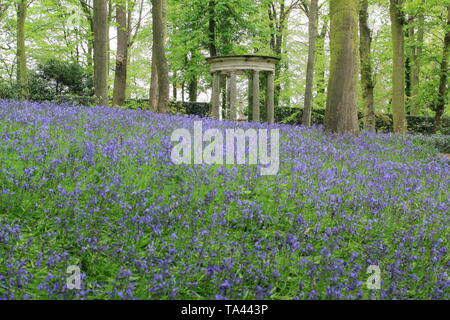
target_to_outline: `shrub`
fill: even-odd
[[[123,109],[136,110],[148,110],[150,106],[150,102],[149,99],[127,99],[126,101],[125,99],[125,104],[123,108]]]
[[[210,105],[209,103],[193,102],[171,102],[171,109],[175,111],[176,113],[188,115],[194,115],[202,117],[204,117],[208,116]]]
[[[4,81],[0,81],[0,99],[18,99],[19,97],[19,89],[17,85],[16,84],[12,84],[8,82]]]
[[[434,133],[434,117],[407,116],[408,126],[408,132],[414,134],[425,134],[429,135]],[[296,125],[301,125],[301,119],[303,111],[302,109],[294,107],[279,107],[275,109],[275,118],[277,123]],[[392,132],[393,126],[393,116],[384,114],[376,113],[376,127],[378,132],[385,133]],[[318,109],[312,111],[312,124],[321,125],[324,123],[325,109]],[[443,127],[441,133],[446,135],[450,135],[450,117],[443,117]],[[364,115],[359,112],[359,116],[361,127],[363,126]]]
[[[29,89],[30,95],[29,100],[37,102],[50,101],[57,101],[57,95],[55,90],[49,84],[48,80],[41,77],[36,73],[32,72],[29,78]]]
[[[450,135],[429,135],[431,136],[423,135],[415,135],[417,136],[413,136],[413,142],[416,144],[429,147],[435,149],[439,152],[445,154],[450,154]]]
[[[294,125],[301,125],[302,121],[303,113],[303,109],[299,108],[285,107],[279,107],[275,109],[275,121],[278,123]],[[317,125],[323,125],[324,121],[325,110],[322,109],[312,110],[312,124]]]
[[[29,98],[30,101],[38,102],[49,101],[59,103],[67,103],[79,105],[94,105],[94,99],[93,80],[91,74],[76,63],[60,61],[52,59],[44,63],[39,64],[36,70],[30,70],[28,83],[30,95]],[[0,98],[5,99],[20,99],[18,86],[4,82],[0,82]]]
[[[170,101],[170,110],[174,113],[189,115],[196,115],[202,117],[208,116],[210,105],[209,103],[193,102],[180,102]],[[296,107],[290,107],[280,106],[275,109],[275,119],[276,123],[295,125],[301,125],[302,121],[303,109]],[[424,134],[428,135],[433,134],[434,128],[434,118],[430,117],[407,116],[408,124],[408,132],[412,134]],[[392,132],[393,126],[393,115],[376,113],[376,124],[377,132],[382,133],[387,133]],[[125,109],[140,110],[149,109],[149,99],[135,100],[131,99],[126,101]],[[316,109],[312,111],[312,125],[324,125],[325,109]],[[441,133],[446,135],[450,135],[450,117],[443,117],[443,127]],[[360,126],[363,128],[364,115],[359,112]],[[266,117],[265,109],[261,107],[261,117],[264,121]],[[251,110],[249,110],[249,116],[251,119]]]
[[[53,102],[62,104],[64,103],[72,105],[81,106],[95,106],[96,102],[96,98],[93,96],[84,96],[72,95],[68,94],[66,95],[56,96],[53,100]]]
[[[39,64],[36,73],[36,77],[45,80],[49,89],[57,96],[68,94],[79,95],[86,95],[93,96],[93,80],[91,74],[82,68],[78,63],[72,62],[59,61],[55,59],[51,59],[43,63]]]

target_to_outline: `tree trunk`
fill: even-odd
[[[89,27],[87,33],[87,51],[86,56],[87,54],[86,60],[89,71],[93,71],[93,49],[94,43],[93,45],[94,33],[94,27],[93,14],[92,9],[87,1],[83,0],[79,0],[79,2],[83,10],[85,16],[88,21]]]
[[[209,51],[210,57],[212,57],[217,56],[216,37],[215,38],[216,27],[215,6],[215,2],[216,1],[212,0],[208,2],[208,31]],[[213,103],[210,103],[209,113],[211,116],[213,112],[212,107]],[[212,88],[212,83],[211,86]]]
[[[275,79],[274,98],[274,104],[277,108],[279,105],[281,90],[281,85],[280,81],[281,71],[281,62],[279,62],[276,64],[275,73]]]
[[[285,0],[281,0],[277,1],[272,1],[268,2],[268,7],[269,27],[271,30],[271,35],[270,46],[276,57],[282,58],[283,46],[284,37],[286,29],[286,22],[288,19],[288,12],[286,12]],[[275,73],[274,103],[276,108],[279,104],[281,89],[281,84],[279,80],[281,73],[282,62],[276,64]],[[276,8],[279,2],[279,12]]]
[[[315,99],[316,103],[320,103],[320,108],[325,108],[325,92],[326,86],[325,73],[327,58],[325,50],[325,39],[327,35],[328,31],[328,17],[325,15],[321,32],[317,38],[317,57],[316,68],[317,68],[316,72],[317,76],[316,88],[317,94]]]
[[[403,15],[401,7],[403,0],[390,0],[390,9],[391,25],[393,49],[393,86],[392,109],[394,121],[394,132],[400,134],[405,134],[407,128],[405,106],[405,63],[404,48]]]
[[[108,89],[107,85],[108,71],[108,0],[94,0],[94,53],[94,80],[95,94],[97,99],[97,103],[102,106],[108,106]]]
[[[185,83],[183,80],[181,87],[181,95],[182,103],[186,102],[185,101]]]
[[[305,126],[311,126],[312,104],[313,95],[314,77],[314,73],[316,58],[317,25],[318,15],[318,0],[311,0],[311,1],[308,13],[308,20],[309,45],[307,69],[304,105],[304,109],[302,123]]]
[[[282,68],[282,62],[277,62],[275,69],[275,77],[274,100],[274,106],[278,108],[279,104],[281,91],[281,84],[280,79]],[[284,39],[285,25],[283,21],[280,20],[277,32],[275,37],[276,37],[275,55],[281,59],[282,59],[282,54],[283,50],[282,46]],[[284,13],[284,0],[282,0],[281,5],[281,10],[280,15]]]
[[[411,115],[417,116],[420,112],[420,106],[417,100],[419,93],[420,80],[421,64],[422,48],[424,40],[424,16],[422,13],[418,15],[417,35],[415,40],[416,44],[412,49],[413,55],[412,67],[411,92],[411,100],[410,107]]]
[[[417,88],[419,79],[418,78],[419,76],[417,70],[417,63],[418,65],[417,56],[417,45],[415,44],[416,40],[416,33],[415,22],[416,20],[414,16],[410,16],[408,20],[409,20],[408,25],[409,23],[408,32],[408,39],[410,43],[409,47],[409,51],[410,71],[409,77],[410,89],[409,101],[408,103],[409,107],[408,109],[411,113],[414,108],[414,101],[416,97],[417,93]]]
[[[209,31],[208,37],[209,39],[209,45],[210,57],[212,57],[217,56],[216,37],[215,38],[216,26],[215,5],[215,1],[211,0],[213,1],[209,1],[208,5],[209,23],[208,27]]]
[[[360,9],[359,13],[360,29],[360,53],[361,77],[363,96],[366,111],[365,124],[365,128],[368,130],[375,131],[376,125],[374,102],[374,87],[371,56],[371,44],[372,42],[371,31],[368,25],[368,0],[360,0]]]
[[[282,97],[282,105],[290,107],[292,103],[291,100],[292,97],[291,92],[292,85],[291,84],[291,78],[289,77],[284,77],[284,89],[287,93],[280,97],[281,99]],[[289,67],[290,69],[289,61],[286,59],[283,64],[283,67],[282,67],[287,74],[290,74]],[[314,82],[313,85],[314,87]]]
[[[87,53],[86,61],[88,69],[92,72],[93,68],[93,43],[92,39],[88,39],[87,44]]]
[[[176,103],[178,98],[177,85],[178,85],[177,80],[177,71],[174,71],[173,73],[172,90],[173,99]]]
[[[403,18],[404,27],[403,28],[404,32],[404,36],[405,64],[405,112],[409,109],[408,105],[410,101],[411,93],[411,81],[412,73],[411,75],[412,67],[412,58],[410,54],[409,50],[407,50],[408,47],[407,42],[411,34],[414,30],[413,25],[412,27],[413,22],[410,16],[407,20],[405,15]]]
[[[152,58],[151,74],[150,95],[150,107],[152,111],[157,111],[158,109],[158,102],[159,96],[158,91],[159,93],[158,84],[158,74],[156,60],[154,56]]]
[[[17,50],[16,54],[17,60],[17,82],[20,89],[20,97],[25,100],[29,98],[28,75],[26,54],[25,33],[25,25],[27,14],[27,10],[28,0],[20,0],[17,5]]]
[[[447,89],[448,67],[448,57],[450,50],[450,5],[447,8],[447,25],[445,39],[444,38],[443,54],[441,63],[440,78],[439,93],[439,97],[435,112],[436,112],[435,119],[434,130],[436,134],[441,130],[442,126],[442,117],[444,113],[447,100]]]
[[[152,56],[155,61],[158,83],[158,97],[157,110],[161,113],[168,113],[170,89],[169,84],[169,74],[168,65],[165,53],[166,13],[165,0],[152,0],[153,36],[153,50]]]
[[[129,34],[127,20],[127,6],[125,1],[121,4],[117,4],[116,11],[117,33],[117,47],[116,60],[115,77],[113,95],[113,105],[118,106],[123,106],[125,101],[126,96],[127,80],[127,72],[128,52]]]
[[[357,134],[359,130],[357,110],[357,96],[356,92],[358,75],[358,0],[334,0],[330,2],[330,49],[331,53],[330,72],[330,76],[328,88],[327,107],[325,117],[325,127],[327,131],[343,134],[346,133]]]
[[[197,101],[198,87],[198,82],[196,77],[195,77],[189,81],[189,88],[188,86],[189,94],[189,101],[191,102],[195,102]]]
[[[113,4],[112,6],[113,0],[108,0],[108,9],[107,28],[106,27],[107,32],[107,73],[109,78],[109,70],[111,69],[110,64],[111,66],[110,51],[111,51],[110,44],[110,30],[109,26],[112,24],[113,16]]]

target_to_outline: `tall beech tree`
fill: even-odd
[[[372,38],[371,31],[368,24],[368,0],[360,0],[359,14],[360,36],[360,61],[361,81],[366,114],[365,115],[365,129],[375,131],[376,120],[375,117],[374,94],[374,86],[372,66],[371,50]]]
[[[417,101],[417,97],[419,93],[420,75],[420,59],[422,54],[422,50],[424,35],[423,24],[424,26],[424,16],[422,12],[418,14],[410,14],[408,18],[408,60],[407,67],[409,67],[409,77],[408,81],[409,85],[409,110],[412,115],[418,115],[420,110],[420,106]],[[423,1],[422,4],[419,8],[423,7]]]
[[[79,3],[88,22],[89,27],[88,31],[88,35],[86,40],[87,46],[86,59],[87,57],[87,66],[92,69],[93,67],[93,50],[94,44],[93,46],[94,32],[94,24],[93,9],[88,0],[79,0]]]
[[[328,87],[327,106],[325,116],[325,127],[327,131],[343,134],[346,133],[357,134],[359,131],[359,127],[357,111],[357,91],[358,69],[358,0],[330,0],[330,49],[331,53],[330,70],[330,75]]]
[[[419,103],[417,98],[419,94],[420,79],[421,69],[421,61],[423,49],[424,39],[424,14],[420,12],[417,19],[417,27],[412,29],[411,34],[413,38],[414,43],[411,47],[411,53],[412,59],[411,64],[411,97],[410,110],[412,115],[419,115],[421,107]],[[424,0],[422,2],[424,5]]]
[[[108,34],[108,0],[94,0],[93,5],[94,52],[94,84],[95,94],[98,104],[104,106],[108,106],[108,87],[107,83],[108,77],[108,41],[109,43]]]
[[[316,61],[317,59],[316,66],[315,74],[316,82],[316,96],[314,100],[315,104],[322,108],[325,108],[326,98],[325,92],[327,83],[326,82],[326,77],[325,75],[328,58],[326,54],[325,41],[328,33],[329,17],[327,14],[322,17],[322,27],[320,32],[317,36]]]
[[[23,99],[27,99],[29,96],[28,78],[27,61],[26,53],[25,34],[25,26],[27,15],[28,0],[20,0],[16,3],[17,19],[17,46],[16,50],[17,68],[17,83],[20,90],[20,97]]]
[[[424,26],[425,22],[424,13],[422,11],[418,14],[416,31],[413,32],[414,40],[414,44],[411,49],[412,53],[412,59],[411,82],[411,115],[419,115],[421,107],[419,103],[417,98],[419,94],[419,90],[421,73],[421,60],[423,51],[424,39]],[[423,7],[425,3],[425,0],[422,0],[421,5]]]
[[[129,34],[127,22],[127,1],[122,1],[116,5],[116,12],[117,34],[117,47],[116,60],[115,75],[113,95],[113,105],[122,106],[124,103],[126,95],[127,71],[128,52],[129,38]]]
[[[157,81],[152,78],[152,84],[155,80],[158,86],[157,92],[158,96],[157,101],[157,106],[152,106],[153,109],[158,111],[161,113],[168,113],[168,108],[170,91],[169,84],[169,73],[165,50],[166,16],[166,5],[165,0],[152,0],[153,35],[153,42],[152,55],[154,70],[151,75],[157,75]],[[153,97],[152,102],[155,100]]]
[[[445,35],[443,47],[442,59],[440,65],[440,76],[438,96],[438,102],[434,110],[436,114],[435,117],[434,131],[437,132],[442,128],[442,117],[444,113],[447,100],[447,93],[448,67],[448,58],[450,50],[450,5],[447,8],[447,19]]]
[[[314,74],[316,58],[317,46],[318,11],[318,0],[311,0],[307,13],[308,19],[308,45],[308,56],[307,69],[305,90],[304,109],[302,123],[305,126],[310,126],[311,124],[312,106],[313,100]]]
[[[400,134],[405,134],[407,128],[405,104],[405,87],[406,83],[405,78],[405,45],[404,32],[403,28],[405,23],[404,20],[404,16],[402,7],[403,5],[403,0],[390,0],[390,11],[393,52],[393,68],[392,81],[393,85],[392,94],[392,107],[394,132]]]
[[[151,66],[151,79],[149,96],[150,98],[150,106],[151,110],[156,111],[158,111],[159,91],[158,83],[158,77],[157,62],[153,55],[152,57]]]
[[[217,55],[216,34],[216,16],[215,9],[216,3],[214,0],[210,0],[208,3],[208,35],[209,51],[210,57],[218,56]]]
[[[136,5],[133,1],[127,0],[121,0],[116,6],[117,39],[117,46],[116,59],[115,74],[113,96],[113,105],[123,106],[126,97],[129,56],[129,51],[135,41],[137,35],[141,26],[143,11],[143,0],[140,1],[138,9],[138,19],[136,24],[133,29],[132,18]],[[132,32],[134,28],[134,34]]]
[[[272,0],[267,3],[268,7],[269,27],[271,31],[270,40],[270,46],[275,56],[282,58],[283,52],[283,45],[287,30],[287,24],[291,11],[301,3],[305,6],[307,6],[306,0],[291,0],[289,3],[284,0]],[[279,105],[281,86],[279,79],[283,63],[279,63],[276,65],[275,76],[275,88],[274,101],[275,107]]]

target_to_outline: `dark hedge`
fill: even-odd
[[[408,132],[414,134],[424,134],[428,135],[433,134],[434,119],[433,117],[411,116],[407,116],[408,124]],[[295,125],[300,125],[303,112],[303,110],[299,108],[285,107],[279,107],[275,109],[275,121],[279,123]],[[177,102],[172,104],[176,111],[179,113],[191,115],[197,115],[203,117],[207,116],[210,104],[206,103]],[[376,117],[376,123],[377,131],[387,133],[392,131],[393,127],[393,115],[377,114]],[[319,109],[312,112],[312,123],[316,125],[323,125],[324,122],[325,110]],[[450,135],[450,117],[443,117],[443,123],[442,134]],[[364,114],[360,113],[359,116],[362,127]]]

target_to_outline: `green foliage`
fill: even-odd
[[[414,134],[421,134],[430,135],[434,133],[434,118],[430,117],[416,116],[407,116],[408,126],[408,132]],[[295,125],[301,125],[301,121],[303,110],[299,108],[283,107],[279,107],[275,109],[275,120],[279,123]],[[387,133],[392,132],[393,126],[393,115],[377,113],[376,116],[376,128],[378,132]],[[322,125],[324,120],[325,110],[323,109],[313,110],[312,119],[312,123],[318,125]],[[443,128],[441,134],[450,135],[450,117],[443,117]],[[361,127],[363,126],[364,115],[359,112],[359,116]]]
[[[303,109],[299,108],[281,107],[275,108],[275,121],[284,124],[297,125],[301,125],[302,121],[301,121],[303,114]],[[312,121],[311,121],[313,125],[322,125],[324,122],[325,109],[316,109],[312,111]]]
[[[252,13],[257,11],[257,2],[248,0],[174,0],[169,3],[168,17],[169,23],[168,60],[173,73],[171,81],[179,87],[181,83],[198,82],[200,92],[204,92],[210,85],[209,66],[204,59],[208,57],[211,44],[211,35],[209,29],[209,24],[211,19],[215,22],[214,44],[218,55],[242,54],[249,52],[248,44],[242,44],[249,40],[253,43],[256,38],[261,35],[255,22],[255,17]],[[212,10],[209,4],[214,3]]]
[[[66,104],[78,106],[95,106],[96,104],[96,98],[93,96],[82,96],[70,94],[65,94],[67,95],[56,96],[52,101],[59,104]]]
[[[434,135],[430,136],[422,135],[416,135],[418,136],[413,136],[413,140],[415,144],[432,148],[443,154],[450,154],[450,135]]]
[[[407,116],[408,128],[408,133],[424,134],[429,135],[434,134],[434,117],[414,116]],[[393,119],[392,115],[380,114],[376,114],[376,127],[379,132],[391,132],[393,125]],[[444,117],[442,121],[443,121],[443,126],[441,134],[450,135],[450,117]]]
[[[176,114],[189,115],[193,115],[197,116],[204,117],[208,116],[210,105],[209,103],[193,102],[178,102],[171,100],[169,106],[171,113]],[[125,104],[121,109],[136,110],[148,110],[150,105],[149,99],[125,99]]]
[[[167,32],[168,43],[167,52],[171,73],[171,83],[179,89],[188,90],[190,83],[197,83],[199,94],[206,93],[211,85],[209,67],[205,60],[209,53],[210,40],[209,25],[211,14],[216,24],[215,45],[219,55],[236,54],[274,54],[271,41],[277,33],[269,18],[268,9],[272,6],[278,14],[274,19],[275,24],[283,20],[279,15],[283,2],[286,9],[297,2],[296,6],[287,14],[283,34],[280,68],[276,82],[281,88],[279,105],[302,107],[304,91],[307,49],[307,19],[304,6],[307,2],[272,0],[169,0],[167,4],[168,21]],[[84,9],[79,0],[44,0],[30,2],[26,24],[27,64],[31,70],[29,77],[32,100],[53,100],[57,96],[65,96],[57,100],[80,100],[74,96],[91,96],[90,90],[79,92],[80,85],[71,76],[79,79],[78,70],[66,71],[65,66],[73,62],[88,74],[93,65],[89,58],[89,45],[93,45],[89,21],[93,13],[89,6]],[[434,107],[439,99],[438,91],[443,40],[446,27],[446,10],[449,0],[404,0],[405,20],[416,29],[423,27],[425,36],[423,42],[406,38],[406,55],[412,46],[422,47],[422,53],[419,60],[421,66],[419,86],[417,96],[408,98],[408,105],[420,105],[419,115],[434,116]],[[372,54],[375,84],[375,105],[377,113],[390,114],[392,66],[392,45],[387,1],[369,0],[369,24],[373,32]],[[140,23],[139,33],[132,35],[133,45],[130,49],[127,96],[136,99],[148,98],[151,60],[151,1],[144,1],[141,19],[136,9],[132,13],[132,34]],[[13,0],[5,0],[6,6],[0,10],[0,27],[2,31],[2,42],[0,50],[0,97],[16,99],[15,76],[16,14]],[[324,37],[319,39],[315,78],[314,109],[324,109],[326,102],[326,88],[329,64],[329,47],[328,34],[324,32]],[[320,1],[322,5],[319,13],[318,32],[329,30],[328,15],[328,3]],[[112,92],[115,55],[113,51],[115,39],[112,31],[111,40],[109,87]],[[47,79],[33,72],[42,61],[52,61],[58,62],[46,68]],[[424,13],[425,19],[422,26],[417,16]],[[114,13],[110,21],[111,30],[115,29]],[[57,63],[66,60],[63,73]],[[112,0],[113,6],[126,0]],[[214,11],[209,11],[209,3],[214,3]],[[446,116],[450,112],[447,99]],[[138,8],[138,1],[130,1]],[[83,83],[84,89],[92,85]],[[416,17],[412,22],[409,17]]]
[[[95,103],[93,98],[92,81],[92,76],[79,65],[75,63],[70,63],[54,60],[53,59],[38,65],[37,70],[31,70],[29,78],[30,101],[51,101],[61,103],[67,103],[77,105],[92,105]],[[19,99],[19,91],[17,86],[14,82],[0,81],[0,99]]]
[[[84,96],[89,97],[93,97],[92,80],[92,76],[87,72],[77,63],[60,61],[53,59],[51,59],[46,62],[39,64],[36,71],[32,73],[29,84],[30,88],[30,100],[35,101],[65,101],[61,98],[62,96],[69,97]],[[77,102],[73,98],[68,100]]]
[[[141,99],[137,100],[130,99],[126,100],[125,101],[125,106],[122,108],[124,109],[135,110],[144,110],[149,109],[150,103],[148,99]]]
[[[52,59],[38,65],[37,76],[45,80],[53,87],[52,90],[58,95],[60,95],[69,92],[79,94],[92,93],[92,77],[85,71],[82,68],[78,63],[69,63],[54,59]]]
[[[210,105],[209,103],[191,102],[172,102],[171,109],[175,110],[176,113],[188,115],[193,115],[197,116],[204,117],[208,116]]]
[[[12,84],[8,82],[2,80],[1,82],[0,80],[0,99],[19,99],[19,88],[16,84]]]
[[[29,76],[29,80],[28,85],[29,85],[30,95],[29,100],[34,101],[52,101],[56,97],[56,93],[48,81],[33,71],[31,71]]]

